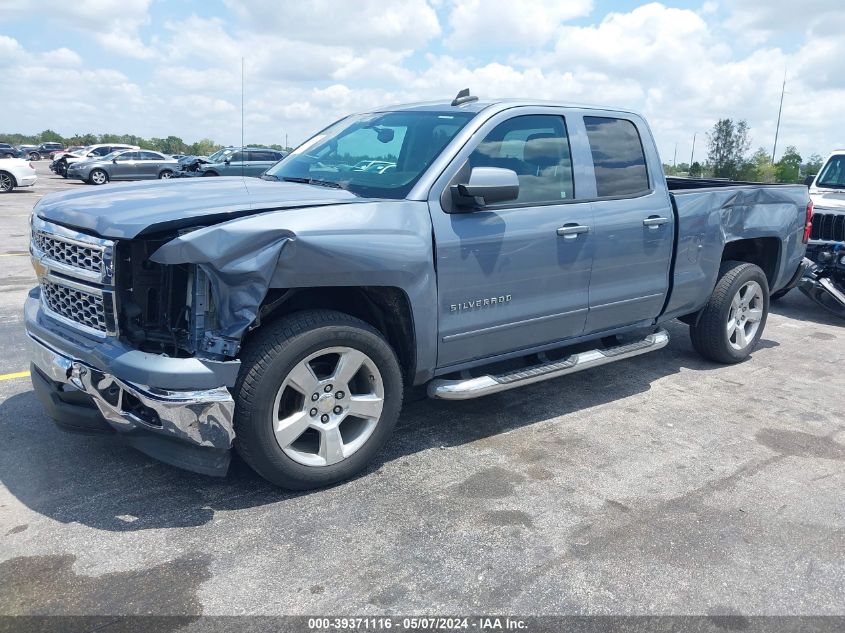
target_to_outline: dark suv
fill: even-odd
[[[39,144],[36,148],[28,150],[27,157],[30,160],[37,161],[45,157],[52,157],[52,154],[64,150],[64,144],[57,142],[47,142]]]
[[[20,153],[18,149],[10,144],[6,143],[0,143],[0,158],[15,158],[20,157]]]

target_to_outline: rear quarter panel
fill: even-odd
[[[716,283],[725,245],[733,241],[755,238],[777,238],[780,244],[771,291],[775,290],[785,285],[798,267],[806,248],[802,241],[806,209],[810,197],[805,186],[753,185],[673,192],[678,216],[678,237],[674,272],[673,291],[664,314],[665,319],[697,311],[706,303]]]

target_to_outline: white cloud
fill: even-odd
[[[562,23],[572,19],[589,15],[593,5],[592,0],[453,0],[449,18],[450,31],[445,40],[447,46],[454,50],[487,49],[502,46],[510,48],[518,47],[535,48],[541,47],[555,36]]]
[[[153,0],[3,0],[2,12],[9,17],[22,17],[36,15],[43,19],[87,33],[108,51],[129,57],[147,59],[154,57],[154,50],[142,42],[139,33],[140,28],[149,23],[149,7]]]
[[[424,46],[430,39],[440,35],[440,25],[435,10],[424,0],[357,0],[353,2],[339,2],[335,0],[310,0],[306,2],[278,2],[274,0],[251,0],[248,4],[237,0],[225,0],[226,5],[240,18],[245,26],[254,32],[269,33],[275,37],[308,42],[318,41],[326,45],[369,49],[369,47],[411,49]]]
[[[316,2],[307,12],[297,3],[234,4],[228,19],[206,13],[147,27],[145,2],[129,3],[136,34],[156,31],[158,56],[147,61],[140,79],[131,63],[125,70],[117,56],[104,65],[100,58],[82,60],[72,46],[36,54],[29,43],[0,34],[0,63],[16,66],[16,84],[0,84],[0,96],[16,129],[35,132],[50,126],[63,132],[116,131],[151,136],[177,135],[189,141],[208,136],[229,144],[240,140],[240,57],[246,57],[246,139],[281,143],[286,132],[293,143],[346,114],[394,103],[449,98],[465,86],[481,97],[520,97],[618,106],[642,111],[650,121],[665,161],[670,161],[677,141],[679,160],[688,161],[693,133],[698,133],[696,157],[704,157],[704,134],[721,116],[748,120],[754,145],[772,146],[784,67],[790,70],[779,145],[796,144],[804,154],[827,152],[833,145],[845,145],[840,105],[845,101],[845,75],[837,70],[838,60],[845,58],[845,28],[832,28],[845,11],[830,11],[831,2],[809,0],[820,14],[800,16],[785,2],[781,17],[762,0],[704,2],[699,10],[685,10],[650,2],[628,11],[588,17],[590,2],[531,3],[483,2],[473,15],[474,0],[423,2],[361,4]],[[724,27],[731,18],[742,22],[764,42],[755,46]],[[41,95],[46,84],[67,97],[31,108],[26,95]],[[480,41],[485,32],[496,50],[464,49],[454,38]],[[66,20],[77,29],[84,2]],[[439,12],[447,33],[443,36],[434,7]],[[114,25],[114,20],[101,16],[101,24]]]

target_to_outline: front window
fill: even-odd
[[[816,183],[816,187],[841,188],[845,188],[845,155],[837,155],[831,157],[823,169]]]
[[[294,182],[310,182],[343,188],[363,197],[400,199],[405,197],[435,158],[475,114],[467,112],[389,112],[358,115],[343,119],[307,141],[266,172],[267,176]]]

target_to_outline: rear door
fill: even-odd
[[[144,179],[154,179],[158,177],[158,172],[164,160],[163,156],[155,152],[149,151],[141,151],[139,154],[139,160],[137,164],[137,178]]]
[[[588,306],[588,290],[593,257],[592,212],[590,202],[577,199],[580,176],[572,167],[590,159],[578,153],[575,142],[570,147],[570,138],[582,133],[577,124],[571,127],[561,108],[517,108],[497,114],[483,125],[432,187],[429,201],[435,233],[439,328],[438,367],[444,368],[580,336],[583,330]],[[468,213],[450,213],[451,186],[466,179],[473,167],[499,167],[516,171],[520,185],[518,200],[487,206]]]
[[[249,160],[248,167],[246,171],[246,175],[255,177],[259,176],[276,162],[274,153],[270,151],[254,150],[249,152]]]
[[[587,334],[652,320],[660,314],[668,292],[674,236],[674,218],[662,171],[649,172],[648,165],[660,165],[659,158],[647,128],[639,117],[621,114],[617,116],[601,114],[603,116],[584,116],[583,120],[590,148],[596,189],[593,210],[595,226],[595,256],[589,290],[589,310],[585,330]]]

